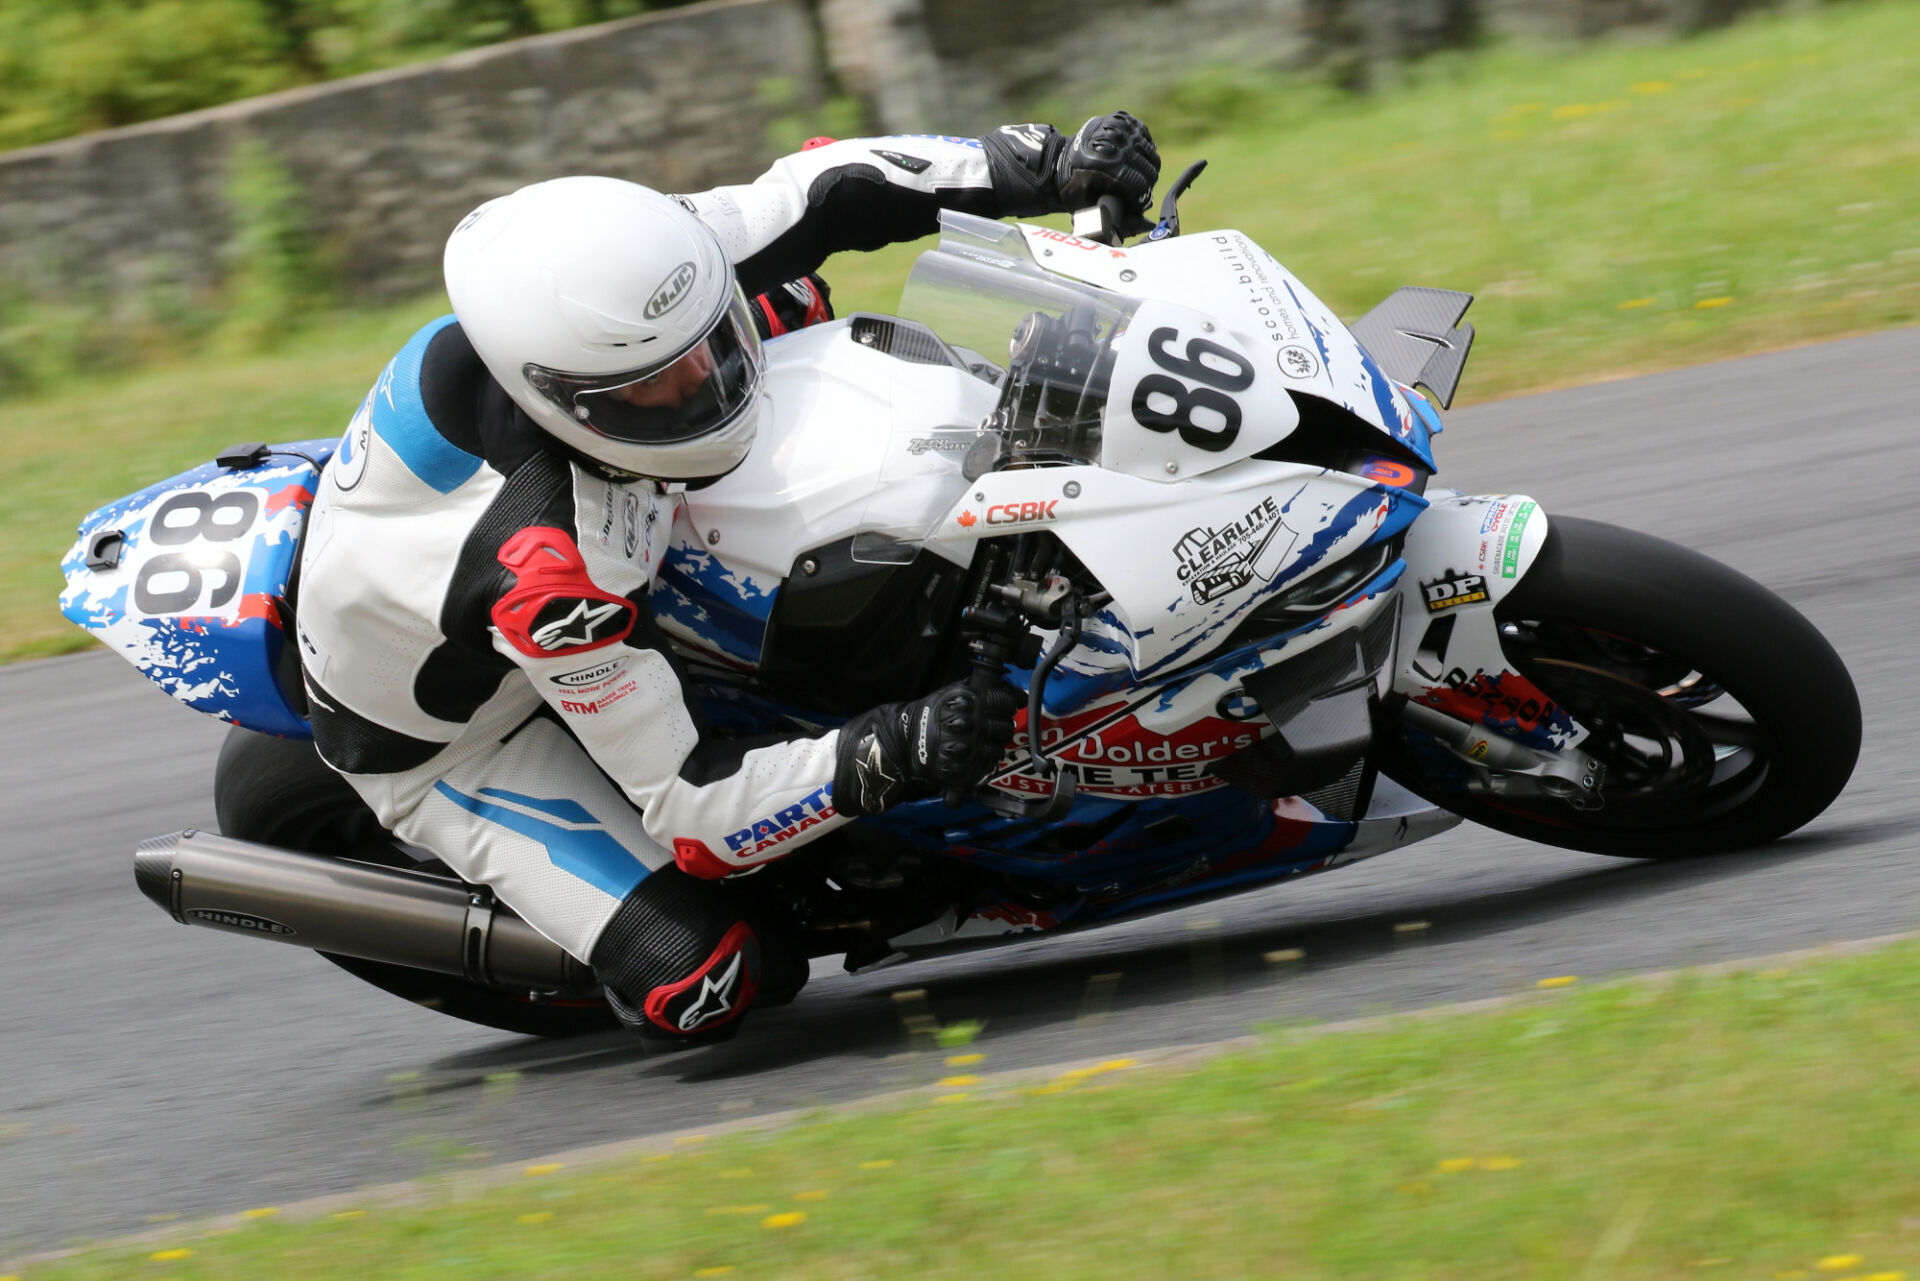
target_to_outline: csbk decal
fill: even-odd
[[[1458,574],[1450,568],[1445,571],[1440,579],[1421,583],[1420,587],[1428,612],[1438,612],[1460,606],[1489,601],[1485,577],[1477,574]]]
[[[562,530],[551,527],[533,527],[519,531],[502,546],[497,560],[513,574],[517,584],[496,602],[491,612],[492,623],[517,650],[532,657],[553,657],[575,654],[623,641],[637,622],[638,610],[629,600],[606,592],[592,581],[576,543]]]
[[[988,507],[985,522],[990,525],[1025,524],[1054,521],[1058,499],[1043,502],[1031,501],[1016,503],[999,504]]]

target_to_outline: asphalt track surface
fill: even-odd
[[[913,1057],[892,993],[918,987],[938,1020],[981,1019],[990,1070],[1235,1036],[1273,1017],[1341,1017],[1509,993],[1550,975],[1596,976],[1722,960],[1920,927],[1920,854],[1913,787],[1920,737],[1920,684],[1912,675],[1920,582],[1919,328],[1888,334],[1458,410],[1438,445],[1442,484],[1531,493],[1547,510],[1628,523],[1703,550],[1760,579],[1810,616],[1844,654],[1866,705],[1866,745],[1851,787],[1819,822],[1767,850],[1665,866],[1558,852],[1470,827],[1346,870],[1118,927],[851,977],[825,961],[796,1005],[756,1016],[733,1044],[688,1054],[653,1057],[619,1034],[560,1043],[513,1038],[410,1006],[362,985],[304,950],[175,924],[135,891],[129,853],[142,836],[210,823],[209,774],[223,728],[174,704],[112,655],[88,654],[0,670],[0,1258],[140,1228],[152,1217],[244,1209],[485,1161],[502,1161],[923,1083],[939,1073],[930,1056]],[[1303,947],[1304,969],[1276,984],[1262,954]]]

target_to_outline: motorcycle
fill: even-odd
[[[1181,236],[1177,202],[1205,162],[1180,177],[1148,236],[1123,244],[1112,206],[1076,215],[1075,234],[951,213],[909,277],[899,316],[859,313],[770,340],[762,436],[741,468],[678,503],[652,607],[695,685],[712,734],[821,731],[878,702],[912,697],[949,680],[1015,680],[1029,695],[1016,745],[982,784],[846,825],[725,886],[857,973],[954,948],[1110,923],[1345,865],[1428,838],[1466,819],[1550,846],[1657,860],[1742,848],[1781,837],[1819,815],[1847,783],[1860,746],[1859,701],[1841,659],[1807,620],[1762,586],[1699,554],[1635,531],[1548,513],[1530,497],[1434,488],[1434,446],[1472,344],[1468,293],[1402,287],[1349,327],[1254,240],[1231,229]],[[182,703],[232,724],[214,779],[220,835],[188,831],[144,841],[134,856],[138,887],[178,921],[310,947],[374,985],[457,1017],[516,1032],[559,1036],[613,1025],[590,970],[428,853],[398,843],[312,750],[294,641],[302,523],[323,469],[353,467],[370,430],[365,405],[340,440],[245,445],[89,514],[64,562],[63,610]],[[802,834],[831,810],[825,793],[728,837],[735,849],[767,850]],[[641,538],[634,510],[601,537]]]

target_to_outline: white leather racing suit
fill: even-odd
[[[836,735],[719,743],[704,736],[699,711],[650,616],[649,595],[681,499],[652,481],[614,478],[565,454],[527,418],[487,372],[451,316],[427,324],[389,363],[358,412],[319,487],[305,539],[297,597],[297,626],[317,747],[393,831],[497,895],[562,948],[601,967],[596,945],[617,911],[655,870],[674,863],[695,877],[713,878],[775,858],[843,822],[833,805]],[[917,135],[818,144],[778,162],[757,181],[680,198],[715,231],[750,296],[805,276],[834,251],[874,248],[932,232],[941,207],[1000,215],[979,142]],[[749,976],[716,996],[716,976],[739,970],[722,947],[681,987],[703,980],[655,1022],[683,1032],[728,1019],[750,999]]]

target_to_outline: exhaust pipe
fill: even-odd
[[[180,922],[271,939],[326,952],[456,976],[491,987],[521,991],[585,991],[597,983],[592,970],[502,907],[485,890],[403,870],[298,852],[190,830],[143,841],[134,852],[135,875],[140,891]]]

